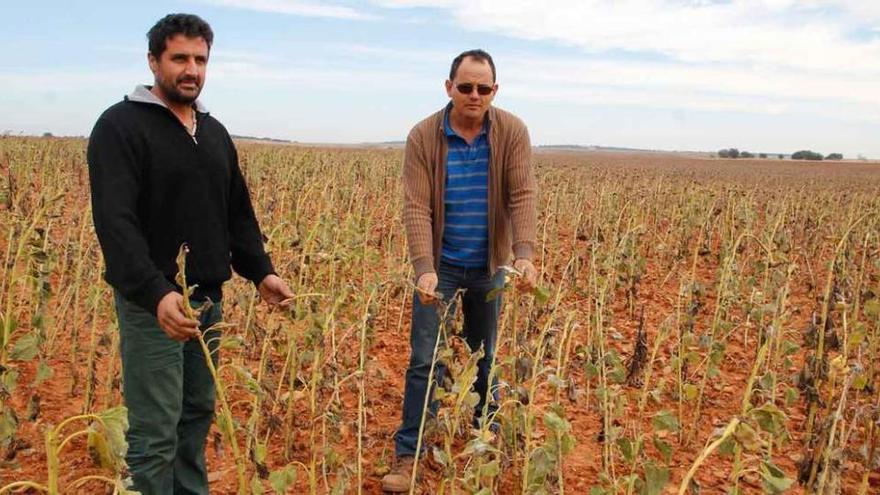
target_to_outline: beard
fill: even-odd
[[[165,96],[174,103],[183,104],[191,104],[197,99],[201,91],[202,87],[201,83],[196,78],[184,77],[180,77],[173,81],[157,77],[155,81]],[[182,92],[177,85],[185,82],[192,82],[196,84],[195,91]]]

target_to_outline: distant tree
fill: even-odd
[[[857,157],[858,160],[863,161],[867,161],[867,157],[866,157],[863,155],[859,154]]]
[[[42,134],[42,137],[47,138],[49,138],[54,137],[52,133],[47,131]]]
[[[808,160],[819,161],[823,160],[823,155],[819,153],[808,150],[801,150],[792,154],[792,159],[799,160]]]
[[[843,160],[843,155],[840,153],[831,153],[824,158],[827,160]]]
[[[778,159],[783,160],[785,158],[783,154],[779,154],[778,157]]]
[[[728,149],[721,149],[723,150],[719,150],[718,155],[721,158],[728,158],[730,157],[730,153]]]
[[[765,153],[759,153],[759,158],[764,159],[768,158],[768,155]]]
[[[740,155],[740,151],[736,148],[730,148],[729,150],[730,158],[738,158]]]
[[[739,155],[740,158],[753,158],[756,156],[752,153],[747,151],[742,151]]]

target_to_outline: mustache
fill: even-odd
[[[197,83],[198,85],[199,81],[198,78],[190,76],[185,76],[177,79],[177,83],[190,83],[188,82]]]

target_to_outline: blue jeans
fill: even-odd
[[[474,387],[480,398],[475,410],[475,423],[481,417],[486,401],[490,368],[495,350],[498,317],[502,298],[487,302],[486,297],[490,290],[503,286],[504,274],[499,270],[493,277],[486,267],[474,268],[459,267],[441,261],[438,272],[438,286],[436,290],[442,295],[445,301],[450,301],[458,289],[466,289],[462,296],[462,310],[464,318],[464,336],[471,350],[476,351],[483,345],[485,354],[478,362],[478,371]],[[423,305],[415,295],[413,305],[411,331],[411,356],[406,375],[402,419],[402,423],[395,436],[395,452],[398,457],[415,454],[429,378],[434,349],[440,325],[437,305]],[[446,369],[442,362],[437,362],[431,391],[443,378]],[[487,408],[490,421],[496,409],[497,392],[494,381],[492,399]],[[433,417],[437,414],[438,402],[432,399],[428,411]],[[454,305],[448,311],[449,316],[454,315]]]

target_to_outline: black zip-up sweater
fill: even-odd
[[[168,293],[179,289],[173,281],[177,272],[176,255],[183,242],[189,246],[186,267],[188,284],[198,284],[194,298],[220,301],[222,283],[231,277],[230,263],[237,273],[257,284],[274,269],[263,245],[262,237],[238,163],[237,152],[225,128],[207,113],[197,112],[196,133],[194,139],[172,112],[159,103],[126,99],[103,112],[92,131],[87,152],[95,228],[106,262],[105,280],[125,297],[155,315],[159,301]]]

